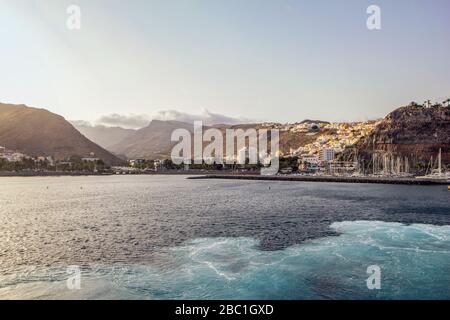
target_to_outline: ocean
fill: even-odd
[[[93,176],[89,177],[62,177],[0,178],[0,299],[450,299],[450,193],[445,186],[419,186],[238,180],[189,180],[184,176]],[[369,288],[367,283],[374,265],[379,269],[379,288]],[[74,273],[80,286],[72,286]]]

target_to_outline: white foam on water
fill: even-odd
[[[148,265],[131,265],[97,266],[83,269],[82,290],[69,291],[65,285],[66,277],[65,270],[61,268],[25,268],[12,275],[0,275],[0,298],[25,298],[46,299],[50,298],[101,299],[450,299],[450,226],[440,226],[361,221],[332,223],[331,228],[341,235],[312,240],[278,251],[261,251],[257,240],[248,238],[214,238],[196,239],[163,251],[164,266]],[[366,285],[367,266],[378,265],[382,271],[382,290],[369,290]]]

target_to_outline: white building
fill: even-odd
[[[19,152],[15,152],[11,150],[8,150],[4,148],[1,150],[0,151],[0,158],[4,159],[9,162],[19,162],[23,160],[23,159],[27,157],[25,154]]]
[[[100,158],[88,157],[84,158],[82,158],[82,161],[85,162],[96,162],[100,161]]]
[[[321,150],[320,156],[320,160],[326,162],[333,161],[335,157],[335,150],[330,148],[325,148]]]
[[[238,151],[238,153],[237,160],[238,164],[246,164],[247,160],[250,164],[257,164],[258,160],[258,152],[257,148],[253,147],[249,148],[245,147]]]
[[[313,155],[303,155],[299,160],[299,170],[302,171],[316,172],[319,168],[319,159],[317,156]]]
[[[146,160],[144,159],[132,159],[134,160],[129,160],[129,165],[132,167],[134,167],[145,164]]]
[[[313,164],[317,165],[319,162],[320,161],[318,157],[314,155],[305,155],[301,157],[301,161],[304,162],[311,164]]]

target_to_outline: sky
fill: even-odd
[[[428,98],[439,101],[450,96],[450,0],[212,0],[0,0],[0,102],[22,104],[47,109],[71,120],[95,121],[102,118],[147,117],[174,115],[218,115],[226,118],[265,121],[294,122],[309,118],[333,121],[358,121],[382,117],[394,109],[413,101],[422,102]],[[368,6],[373,4],[381,7],[381,30],[369,30],[366,25]],[[69,30],[67,8],[73,4],[81,9],[81,30]]]

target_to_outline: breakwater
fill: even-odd
[[[384,184],[416,185],[447,185],[450,183],[445,180],[435,180],[429,179],[429,180],[410,178],[400,178],[366,177],[347,177],[325,176],[273,176],[251,175],[224,175],[213,174],[207,175],[189,177],[188,179],[226,179],[249,180],[279,181],[289,181],[312,182],[323,182],[346,183],[361,183]]]

